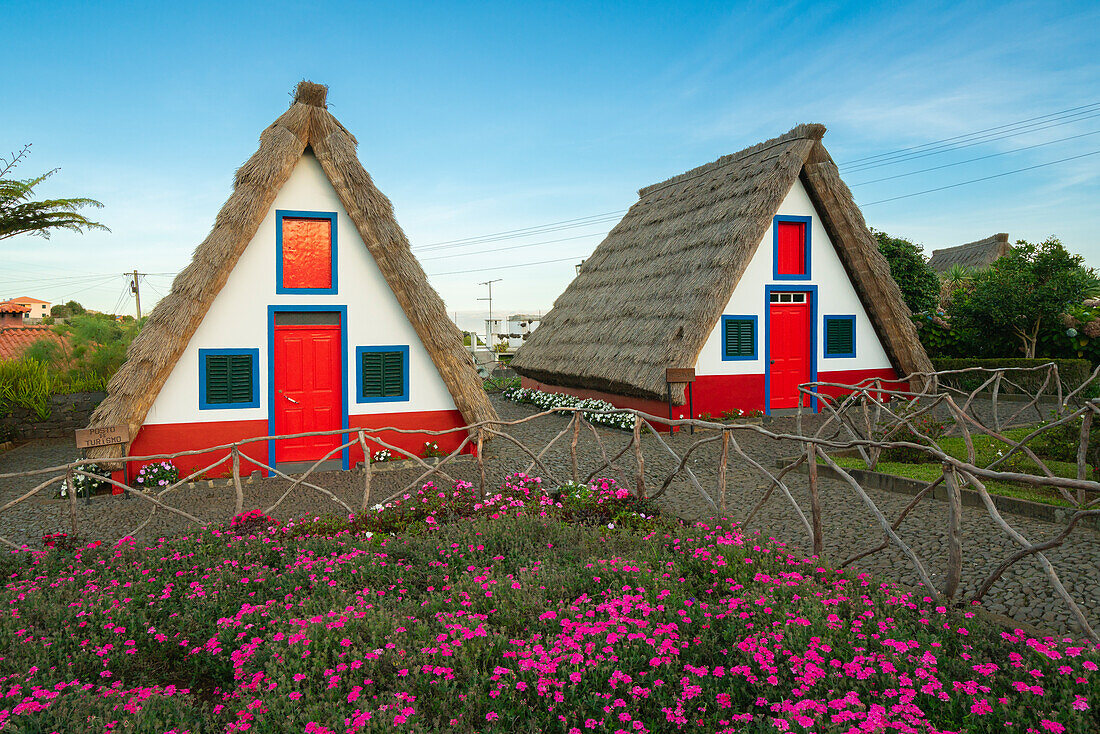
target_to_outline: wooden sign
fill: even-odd
[[[110,426],[100,428],[80,429],[76,431],[76,448],[82,449],[126,443],[129,439],[127,426]]]
[[[675,384],[691,383],[695,381],[696,377],[694,368],[666,368],[666,383]]]

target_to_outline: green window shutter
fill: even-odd
[[[755,356],[755,349],[756,337],[754,320],[742,318],[726,318],[724,322],[724,353],[725,357],[744,358],[751,358]]]
[[[383,352],[383,396],[388,397],[402,396],[404,390],[404,360],[401,352]]]
[[[229,370],[228,359],[223,355],[207,355],[206,360],[206,387],[207,393],[206,402],[212,404],[222,404],[229,403]]]
[[[229,381],[228,388],[229,396],[228,403],[243,403],[252,401],[254,392],[253,377],[253,364],[251,355],[228,355],[229,369]]]
[[[364,397],[371,398],[383,397],[383,352],[362,352],[362,388]]]
[[[248,403],[254,401],[253,356],[248,354],[211,354],[206,356],[205,370],[206,388],[206,403],[211,404],[227,404]]]
[[[827,318],[826,323],[826,355],[830,356],[851,355],[855,353],[854,336],[854,319],[848,318]]]
[[[362,356],[362,394],[364,398],[378,398],[399,397],[403,395],[405,390],[405,362],[403,352],[397,351],[380,352],[376,351],[363,351]]]

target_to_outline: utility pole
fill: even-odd
[[[146,274],[141,274],[135,269],[132,273],[132,278],[130,286],[131,290],[135,297],[137,320],[142,319],[140,296],[139,275],[144,275]],[[131,275],[129,272],[125,275]]]
[[[486,323],[486,347],[491,350],[493,346],[491,338],[492,312],[492,283],[499,282],[503,279],[494,279],[486,282],[479,283],[479,285],[486,285],[488,288],[488,298],[478,298],[478,300],[484,300],[488,301],[489,313],[489,317]]]

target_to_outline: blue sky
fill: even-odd
[[[41,194],[93,196],[106,205],[97,215],[113,232],[5,240],[0,297],[34,295],[53,300],[71,297],[106,311],[123,302],[123,270],[171,274],[185,266],[230,190],[233,171],[255,150],[260,132],[286,109],[293,84],[304,77],[330,85],[330,110],[360,139],[359,158],[391,200],[415,250],[438,243],[626,209],[642,187],[813,120],[830,128],[824,140],[872,226],[922,243],[926,252],[1003,231],[1034,242],[1053,234],[1100,266],[1100,154],[935,193],[876,204],[885,199],[1099,151],[1100,110],[1044,120],[1009,138],[991,134],[978,145],[860,171],[859,159],[1100,102],[1100,60],[1091,46],[1100,16],[1096,3],[898,4],[560,3],[190,3],[186,4],[0,3],[8,62],[5,114],[0,115],[0,151],[34,143],[22,176],[60,166]],[[449,309],[472,327],[488,278],[504,278],[494,288],[496,312],[547,309],[615,220],[609,217],[587,226],[418,254]],[[168,291],[171,275],[149,277],[147,299]],[[566,262],[465,273],[445,273],[562,259]],[[569,237],[563,242],[484,252]]]

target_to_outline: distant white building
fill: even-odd
[[[509,351],[514,351],[519,348],[527,337],[538,325],[542,318],[541,313],[537,314],[526,314],[520,313],[509,316],[507,321],[508,325],[508,331],[506,335],[501,335],[506,337],[509,345]]]

